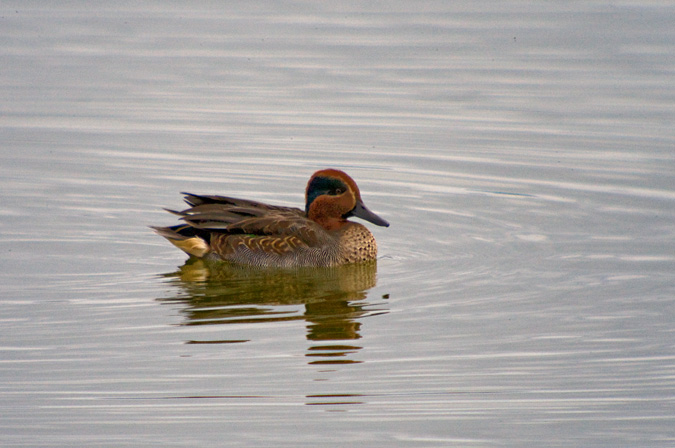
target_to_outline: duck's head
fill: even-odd
[[[306,211],[308,218],[318,223],[328,230],[336,230],[346,223],[346,219],[352,216],[363,219],[379,226],[389,227],[389,223],[372,212],[363,204],[358,186],[351,177],[342,171],[334,169],[324,169],[313,174],[308,183],[306,190]]]

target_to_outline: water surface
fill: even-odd
[[[432,2],[378,5],[294,3],[94,5],[76,2],[60,7],[21,2],[6,3],[0,12],[0,139],[1,232],[0,313],[0,441],[3,446],[381,446],[672,446],[675,442],[675,349],[673,332],[675,285],[675,86],[675,8],[658,2]],[[366,205],[391,223],[391,228],[372,228],[381,251],[377,263],[336,269],[254,270],[187,262],[184,255],[146,228],[175,222],[161,207],[181,208],[180,191],[224,194],[302,208],[304,185],[313,171],[326,167],[342,168],[358,181]]]

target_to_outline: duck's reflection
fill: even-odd
[[[360,338],[361,319],[366,316],[387,312],[382,301],[366,303],[367,291],[376,284],[376,261],[330,268],[258,269],[222,263],[210,263],[199,260],[190,260],[177,271],[165,276],[179,286],[179,295],[159,300],[185,303],[186,325],[257,323],[303,320],[307,323],[307,340],[317,342],[310,346],[306,354],[310,364],[336,364],[361,362],[352,357],[362,348],[353,342]],[[191,343],[223,343],[246,342],[246,339],[211,341],[187,341]]]

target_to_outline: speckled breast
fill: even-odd
[[[356,263],[375,259],[377,256],[377,245],[374,237],[370,231],[364,226],[357,223],[351,223],[341,231],[339,246],[340,246],[340,256],[343,263]]]

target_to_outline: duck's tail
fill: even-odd
[[[176,225],[178,226],[166,227],[160,227],[150,226],[157,234],[165,238],[174,245],[189,255],[199,258],[202,258],[211,251],[210,246],[206,240],[196,234],[191,226],[187,225]]]

